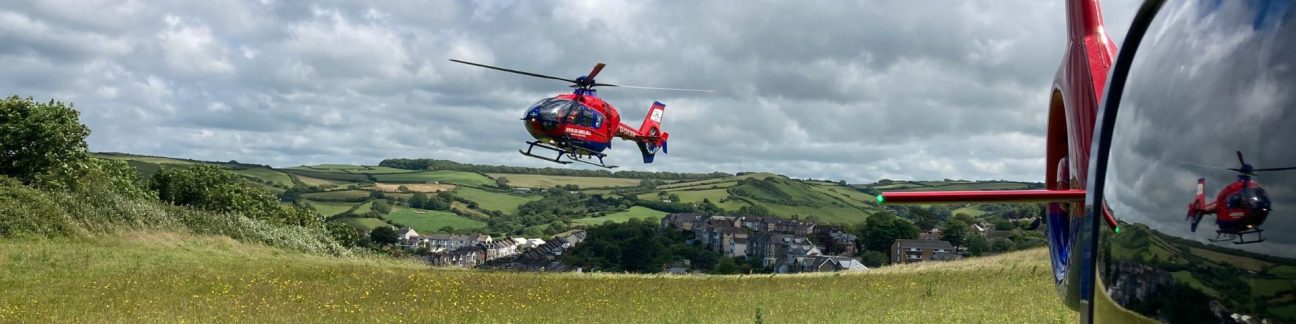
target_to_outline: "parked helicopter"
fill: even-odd
[[[523,155],[562,164],[568,164],[574,161],[606,168],[615,168],[604,163],[605,150],[611,148],[611,142],[614,137],[632,141],[638,145],[645,163],[652,163],[656,152],[667,153],[668,133],[662,130],[661,125],[665,104],[658,102],[653,103],[640,127],[636,128],[622,123],[617,109],[598,96],[595,87],[614,87],[655,90],[707,92],[711,90],[665,88],[619,85],[596,82],[595,78],[606,65],[598,62],[589,74],[573,79],[569,79],[451,59],[453,62],[535,77],[570,82],[575,90],[571,93],[543,99],[530,106],[522,119],[527,130],[536,140],[526,142],[529,146],[525,151],[519,150]],[[536,147],[556,152],[554,157],[538,155],[531,152]],[[571,161],[563,161],[564,155]],[[598,158],[596,164],[590,158]]]
[[[1260,227],[1272,211],[1271,202],[1267,194],[1253,178],[1256,172],[1291,170],[1296,170],[1296,167],[1255,169],[1252,165],[1246,163],[1241,152],[1236,151],[1240,167],[1227,169],[1238,173],[1237,180],[1220,191],[1215,201],[1207,203],[1205,196],[1205,178],[1198,178],[1195,198],[1188,206],[1187,219],[1191,221],[1191,231],[1195,232],[1201,219],[1208,214],[1216,214],[1217,236],[1211,242],[1232,241],[1236,244],[1264,242],[1263,231]],[[1255,234],[1255,240],[1247,240],[1248,234]]]

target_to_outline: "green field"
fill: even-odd
[[[326,217],[333,216],[345,212],[361,203],[353,202],[333,202],[311,201],[306,202],[313,207],[322,215]]]
[[[764,179],[769,177],[778,176],[774,174],[761,172],[763,173],[750,173],[739,176],[693,181],[682,181],[659,186],[656,188],[659,190],[665,190],[691,188],[706,188],[712,185],[723,187],[731,186],[739,180],[755,178],[756,179]]]
[[[456,229],[478,229],[485,228],[486,223],[481,221],[468,218],[444,211],[434,211],[400,207],[393,207],[393,211],[385,216],[392,222],[411,227],[421,233],[437,233],[442,227],[449,226]]]
[[[370,192],[365,190],[339,190],[337,191],[318,192],[312,193],[307,193],[300,195],[304,198],[314,200],[363,200],[370,196]]]
[[[974,205],[970,205],[958,208],[952,211],[951,215],[956,215],[960,213],[975,217],[979,217],[987,212],[977,208],[977,205],[973,204]]]
[[[726,210],[735,211],[744,206],[750,205],[741,200],[732,199],[725,202],[725,198],[729,197],[729,193],[724,189],[711,189],[709,190],[695,190],[667,191],[668,194],[677,194],[680,198],[680,202],[691,203],[703,202],[705,200],[709,200],[714,204]],[[657,192],[652,192],[638,195],[637,198],[645,200],[650,200],[657,201],[662,199]]]
[[[247,168],[245,169],[227,169],[232,172],[241,175],[260,179],[288,187],[292,187],[294,184],[291,177],[282,172],[267,168]]]
[[[599,217],[594,217],[575,219],[572,222],[587,225],[597,225],[602,224],[607,221],[619,222],[623,222],[627,221],[631,218],[637,218],[652,222],[657,222],[663,216],[668,213],[656,210],[639,206],[634,206],[627,210]]]
[[[193,164],[194,162],[185,160],[162,157],[142,156],[130,155],[95,153],[96,157],[118,160],[129,161],[137,161],[154,164],[161,164],[184,165]]]
[[[377,227],[384,226],[392,226],[381,219],[373,218],[361,218],[347,217],[345,218],[340,218],[332,221],[345,223],[363,231],[368,232]]]
[[[330,172],[326,170],[318,170],[306,169],[291,168],[287,169],[282,169],[281,171],[299,176],[303,176],[327,180],[350,183],[371,182],[371,180],[367,174],[358,174],[342,172]]]
[[[386,174],[378,174],[374,176],[381,182],[426,183],[432,181],[469,186],[496,186],[495,181],[480,174],[471,172],[439,170],[437,171],[431,171],[412,173]]]
[[[517,212],[519,206],[525,203],[542,199],[539,195],[524,196],[494,192],[468,187],[461,187],[456,189],[453,193],[457,196],[476,202],[481,209],[488,210],[494,210],[509,214],[513,214]]]
[[[376,258],[339,258],[301,254],[233,241],[222,237],[145,233],[82,239],[0,240],[0,304],[0,322],[373,322],[377,321],[559,323],[609,322],[648,323],[1010,323],[1075,323],[1078,316],[1060,303],[1051,281],[1047,253],[1041,249],[954,262],[887,267],[859,274],[724,276],[680,276],[564,273],[560,274],[433,270],[413,262]]]
[[[563,176],[528,174],[488,174],[493,178],[505,177],[509,180],[509,185],[513,187],[536,188],[551,188],[555,186],[568,185],[576,185],[582,188],[632,187],[641,184],[639,179],[600,177]]]
[[[796,216],[802,219],[812,219],[821,224],[854,224],[863,223],[871,213],[852,207],[820,207],[792,206],[768,203],[759,202],[755,203],[772,211],[774,215],[785,217],[789,217]]]
[[[363,214],[368,213],[372,210],[372,206],[375,200],[370,200],[358,206],[354,213],[359,214]]]

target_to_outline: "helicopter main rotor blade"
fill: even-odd
[[[595,67],[593,69],[586,77],[587,80],[593,80],[601,71],[605,66],[605,64],[603,63],[597,63]]]
[[[1251,170],[1254,172],[1267,171],[1275,171],[1292,170],[1296,170],[1296,167],[1285,167],[1281,168],[1271,168],[1255,169]]]
[[[1244,160],[1243,155],[1241,151],[1236,151],[1236,154],[1239,161],[1240,165],[1244,165],[1246,164]]]
[[[550,79],[568,82],[573,83],[577,83],[577,81],[563,78],[528,72],[521,71],[498,67],[475,63],[453,59],[450,59],[450,61],[459,63],[481,67],[491,69],[519,74],[541,78]],[[600,65],[601,68],[601,62]]]
[[[1192,167],[1204,169],[1223,170],[1229,170],[1234,171],[1241,172],[1240,169],[1234,169],[1212,166],[1210,166],[1198,164],[1186,162],[1180,162],[1181,164]]]
[[[621,88],[636,89],[652,90],[673,91],[698,92],[710,93],[714,93],[714,90],[696,89],[669,88],[655,87],[636,86],[628,85],[621,85],[609,84],[597,83],[593,86],[617,87]]]

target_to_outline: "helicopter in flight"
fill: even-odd
[[[1296,170],[1295,167],[1257,169],[1245,162],[1242,152],[1236,151],[1240,167],[1227,169],[1238,173],[1237,180],[1223,188],[1213,202],[1207,202],[1205,192],[1205,178],[1199,178],[1196,188],[1195,199],[1188,205],[1187,220],[1191,220],[1191,231],[1196,232],[1199,223],[1206,214],[1216,214],[1217,236],[1211,242],[1232,241],[1236,244],[1264,242],[1263,231],[1260,227],[1272,211],[1271,202],[1266,192],[1253,178],[1256,172],[1291,170]],[[1247,239],[1250,234],[1255,234],[1252,240]]]
[[[605,63],[599,63],[586,75],[571,79],[515,70],[459,60],[451,59],[453,62],[541,78],[569,82],[575,90],[571,93],[543,99],[530,106],[523,115],[524,126],[535,141],[527,141],[528,148],[518,151],[523,155],[561,164],[579,162],[610,169],[617,167],[607,165],[603,159],[607,156],[603,151],[611,148],[612,140],[618,138],[635,142],[640,150],[644,163],[652,163],[656,152],[668,153],[667,144],[669,133],[662,130],[661,123],[666,105],[657,101],[651,105],[645,118],[638,128],[622,123],[618,110],[597,95],[596,87],[612,87],[657,90],[703,92],[713,92],[708,90],[665,88],[619,85],[596,82],[595,77],[605,68]],[[558,153],[552,156],[540,155],[532,152],[536,147]]]

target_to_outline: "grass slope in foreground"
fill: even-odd
[[[813,322],[878,323],[1009,322],[1076,322],[1076,315],[1059,303],[1050,279],[1046,250],[1040,249],[965,261],[884,268],[862,274],[723,276],[680,276],[589,274],[547,274],[475,271],[430,270],[418,264],[387,259],[336,258],[301,254],[237,242],[226,238],[164,233],[106,235],[90,239],[0,240],[0,296],[0,322],[229,322],[363,322],[386,321],[435,322],[608,322],[698,322],[719,323],[752,322],[759,316],[766,323]]]

